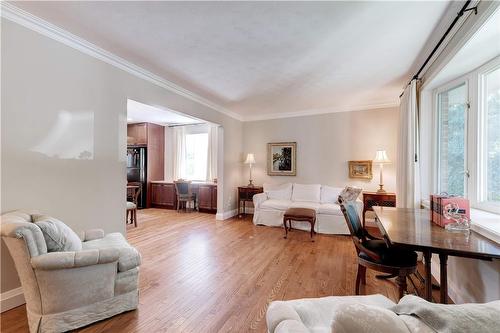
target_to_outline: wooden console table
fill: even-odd
[[[363,227],[365,227],[365,213],[368,211],[373,211],[372,206],[396,207],[396,194],[388,192],[384,193],[374,192],[363,192],[363,210],[362,217]]]
[[[245,214],[245,203],[248,201],[253,201],[253,197],[255,194],[262,193],[263,191],[263,187],[255,186],[251,187],[247,186],[240,186],[242,187],[238,187],[238,216],[240,217],[242,216],[241,211],[241,204],[243,201],[243,214]]]
[[[425,299],[432,301],[431,263],[432,253],[438,254],[440,263],[440,303],[446,303],[448,294],[447,287],[447,262],[448,256],[453,256],[486,260],[500,259],[500,244],[493,241],[472,230],[468,233],[464,232],[450,232],[430,221],[430,211],[426,209],[415,209],[380,207],[373,207],[376,215],[376,222],[388,245],[423,252],[425,268]]]

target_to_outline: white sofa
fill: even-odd
[[[394,303],[383,295],[378,294],[365,296],[335,296],[284,301],[274,301],[269,305],[266,315],[267,328],[269,333],[401,333],[469,332],[499,332],[498,328],[500,324],[500,301],[478,304],[473,303],[456,305],[432,303],[413,295],[407,295],[400,300],[398,304]]]
[[[317,233],[330,234],[350,234],[343,216],[340,206],[336,203],[339,195],[343,189],[317,184],[297,184],[288,183],[279,185],[264,184],[264,193],[258,194],[253,197],[254,209],[253,223],[257,225],[276,226],[282,226],[284,212],[289,208],[310,208],[315,210],[317,215],[316,218],[315,230]],[[293,228],[310,231],[310,224],[306,222],[292,222]],[[363,208],[363,204],[359,197],[357,201],[358,207],[358,211],[361,217]]]

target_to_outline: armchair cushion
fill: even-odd
[[[80,239],[83,241],[88,241],[98,239],[100,239],[104,237],[104,231],[101,229],[91,229],[80,233]]]
[[[80,251],[82,248],[81,240],[75,232],[65,224],[59,220],[55,218],[44,215],[33,215],[33,221],[42,231],[47,247],[47,252],[72,251]]]
[[[102,239],[98,239],[84,242],[82,243],[83,249],[100,249],[111,248],[119,250],[118,271],[123,272],[134,268],[139,266],[141,262],[141,257],[138,251],[128,243],[125,239],[122,234],[118,233],[111,233],[106,235]]]
[[[332,332],[340,333],[357,332],[383,333],[387,332],[404,333],[410,333],[404,321],[396,314],[391,310],[376,306],[359,303],[348,303],[337,307],[333,317],[332,326]]]
[[[75,252],[52,252],[35,257],[31,259],[31,264],[34,269],[43,270],[52,270],[72,268],[103,264],[118,261],[120,253],[118,249],[108,248],[106,249],[93,249]]]

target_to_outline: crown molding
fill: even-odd
[[[2,17],[41,34],[45,36],[60,42],[81,52],[112,65],[133,75],[196,102],[237,120],[242,121],[242,116],[210,101],[155,74],[93,44],[57,26],[42,19],[7,2],[2,1],[0,9]]]
[[[399,101],[391,101],[387,102],[374,104],[346,106],[342,107],[335,107],[320,109],[315,109],[305,110],[293,112],[283,113],[279,113],[256,115],[248,116],[243,118],[243,121],[256,121],[278,119],[297,117],[319,115],[334,113],[347,112],[370,110],[377,109],[397,107],[399,106]]]

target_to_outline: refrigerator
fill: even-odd
[[[142,190],[141,194],[138,199],[138,208],[146,208],[147,186],[147,169],[146,161],[147,147],[127,147],[127,182],[138,182],[142,184]]]

